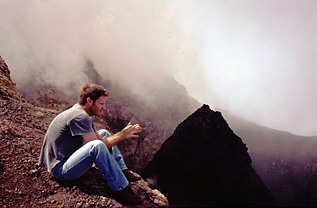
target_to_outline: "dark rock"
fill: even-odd
[[[162,193],[168,197],[171,206],[271,206],[275,205],[272,195],[251,166],[251,159],[247,151],[247,147],[242,141],[230,128],[222,116],[220,112],[214,112],[206,105],[203,106],[181,123],[175,130],[173,135],[164,142],[160,150],[155,154],[153,159],[142,173],[142,176],[159,189]]]

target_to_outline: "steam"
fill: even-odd
[[[90,59],[101,76],[127,89],[127,93],[136,95],[148,103],[158,100],[153,97],[153,89],[161,89],[165,92],[172,88],[166,80],[167,74],[171,75],[180,83],[184,85],[190,95],[214,108],[219,107],[228,110],[237,115],[264,125],[302,135],[316,135],[317,100],[314,94],[317,82],[316,59],[312,54],[316,54],[316,3],[312,1],[203,1],[149,1],[137,0],[133,1],[111,0],[104,1],[62,0],[29,1],[19,0],[1,0],[0,5],[0,35],[1,55],[6,61],[11,71],[11,75],[18,88],[27,88],[30,82],[48,84],[64,89],[65,93],[72,94],[83,84],[90,81],[85,73],[86,61]]]
[[[17,83],[22,86],[30,81],[37,82],[43,82],[62,87],[68,87],[70,82],[75,84],[74,88],[79,87],[88,80],[83,71],[86,59],[90,59],[99,73],[109,79],[117,80],[121,85],[131,88],[138,92],[141,89],[145,89],[142,84],[146,81],[155,85],[161,86],[167,83],[159,79],[161,71],[171,72],[179,70],[185,66],[189,72],[193,69],[197,68],[192,60],[198,58],[194,53],[191,60],[182,59],[184,51],[189,54],[193,52],[185,48],[193,48],[189,39],[183,34],[170,13],[166,2],[155,3],[139,1],[128,2],[122,1],[70,1],[66,3],[62,1],[14,1],[1,1],[1,31],[5,31],[1,39],[2,52],[12,71],[12,76]]]
[[[283,130],[302,135],[317,135],[316,121],[317,115],[317,98],[313,92],[317,87],[317,73],[316,69],[317,59],[313,54],[317,54],[317,26],[316,1],[298,1],[294,0],[288,1],[259,1],[240,0],[236,1],[202,1],[198,4],[194,1],[187,1],[183,6],[183,13],[188,14],[182,16],[180,20],[184,26],[186,33],[191,33],[203,40],[202,67],[207,72],[209,80],[208,91],[210,96],[200,100],[210,104],[214,107],[224,108],[241,117],[268,127]]]

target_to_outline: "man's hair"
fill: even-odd
[[[87,103],[87,99],[88,97],[91,98],[91,99],[94,103],[99,97],[104,96],[108,97],[109,95],[109,94],[108,90],[103,87],[102,85],[92,84],[86,84],[81,88],[79,97],[78,102],[80,105],[84,105]]]

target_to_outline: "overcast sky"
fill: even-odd
[[[213,108],[225,109],[241,117],[268,127],[287,131],[300,135],[317,135],[317,98],[315,90],[317,89],[317,0],[233,0],[229,1],[195,0],[137,0],[133,1],[113,0],[93,0],[89,1],[79,0],[0,0],[0,54],[6,61],[9,66],[13,80],[21,86],[30,80],[52,83],[61,86],[67,86],[70,80],[79,86],[87,80],[82,70],[87,58],[93,61],[97,70],[103,75],[115,80],[135,91],[149,97],[142,83],[147,79],[153,80],[152,84],[163,85],[165,80],[159,80],[159,73],[162,69],[173,76],[186,87],[190,95]]]

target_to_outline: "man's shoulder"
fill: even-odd
[[[66,112],[69,114],[76,114],[86,116],[90,117],[89,116],[83,108],[78,104],[76,104],[72,106],[72,107],[65,111]]]
[[[75,104],[70,108],[60,113],[57,117],[59,117],[61,119],[71,120],[75,118],[88,119],[90,119],[90,117],[86,112],[79,104]]]

